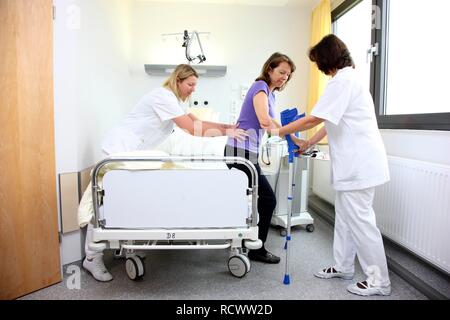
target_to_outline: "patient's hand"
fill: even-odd
[[[276,126],[278,125],[272,121],[265,123],[260,123],[261,128],[269,132],[269,134],[272,130],[276,130],[280,128],[280,127]]]
[[[308,140],[305,140],[297,138],[295,135],[291,135],[291,138],[295,145],[296,144],[299,148],[296,152],[301,154],[305,152],[305,151],[311,147],[311,146]]]

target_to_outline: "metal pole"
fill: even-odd
[[[289,185],[288,192],[287,215],[287,231],[285,248],[286,252],[286,268],[285,275],[283,283],[286,285],[290,285],[289,261],[290,253],[291,229],[292,203],[293,205],[293,188],[294,166],[294,158],[290,156],[289,159],[289,173],[288,177]]]

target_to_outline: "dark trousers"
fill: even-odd
[[[236,156],[245,158],[251,161],[254,165],[258,174],[258,203],[257,207],[259,215],[258,230],[259,228],[258,237],[263,243],[263,248],[266,241],[273,212],[276,206],[276,197],[266,177],[261,174],[261,169],[258,163],[258,155],[247,150],[226,146],[225,148],[224,155],[228,157],[234,157]],[[235,168],[245,172],[249,179],[249,187],[251,187],[251,174],[249,170],[246,166],[239,164],[228,164],[228,168]]]

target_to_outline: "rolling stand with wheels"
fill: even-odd
[[[310,160],[308,157],[302,157],[298,158],[294,158],[293,167],[292,206],[291,226],[305,226],[308,232],[314,232],[314,220],[308,211],[308,194],[309,186],[308,179]],[[281,160],[280,170],[278,174],[278,181],[274,190],[277,198],[277,205],[271,221],[272,225],[283,228],[280,232],[282,236],[286,235],[288,211],[286,200],[290,186],[289,183],[289,171],[288,156],[284,156]]]

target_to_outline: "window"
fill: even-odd
[[[368,58],[367,50],[371,47],[372,39],[372,29],[371,25],[372,7],[372,0],[365,0],[361,1],[355,2],[351,10],[347,11],[337,19],[334,19],[333,24],[333,33],[346,43],[351,53],[356,66],[356,70],[360,73],[362,80],[366,82],[367,89],[370,87],[371,62]],[[356,29],[355,26],[359,26]]]
[[[450,47],[443,32],[446,28],[446,20],[450,7],[450,0],[347,0],[333,11],[334,31],[348,46],[361,73],[369,73],[371,91],[374,98],[380,128],[432,130],[450,130],[450,101],[446,94],[450,87],[446,78],[450,75],[450,66],[446,61]],[[368,22],[370,26],[371,42],[368,42]],[[366,53],[366,62],[363,60]]]

